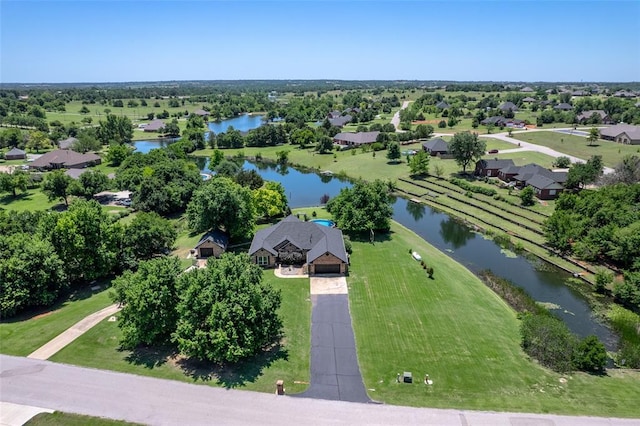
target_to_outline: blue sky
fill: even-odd
[[[640,81],[640,1],[417,1],[179,1],[64,1],[0,0],[0,82],[105,82],[211,79],[381,79],[522,81]]]

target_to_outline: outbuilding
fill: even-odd
[[[11,160],[26,159],[26,152],[16,147],[14,147],[3,156],[7,160]]]

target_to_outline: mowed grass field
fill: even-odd
[[[0,353],[9,355],[26,356],[40,347],[85,317],[106,307],[113,303],[109,295],[109,290],[105,288],[107,284],[103,282],[101,290],[95,292],[89,289],[79,291],[63,302],[48,309],[32,312],[8,319],[2,320],[0,324]]]
[[[520,140],[548,147],[563,153],[581,158],[587,160],[593,155],[601,155],[605,166],[614,167],[621,162],[625,155],[635,155],[640,156],[640,146],[634,145],[626,145],[600,139],[591,146],[585,137],[578,136],[550,131],[529,131],[520,133],[514,133],[513,137]]]
[[[355,242],[349,279],[350,303],[360,366],[370,398],[389,404],[507,411],[634,417],[640,416],[640,373],[628,371],[610,371],[609,376],[599,377],[580,373],[561,375],[542,368],[528,358],[520,348],[519,321],[513,311],[470,272],[408,230],[394,223],[389,240],[382,238],[374,244]],[[417,251],[427,264],[435,268],[434,279],[429,279],[419,263],[410,256],[409,249]],[[413,372],[414,384],[396,383],[396,373]],[[430,386],[423,383],[425,373],[434,383]]]
[[[275,380],[284,379],[288,393],[299,393],[307,388],[309,380],[310,334],[311,306],[308,279],[282,279],[275,277],[273,270],[265,270],[264,279],[282,291],[282,305],[280,311],[284,324],[284,336],[280,347],[264,355],[235,366],[222,368],[208,363],[203,363],[186,360],[176,355],[171,348],[152,348],[135,351],[121,350],[118,345],[122,334],[116,322],[103,321],[49,359],[52,361],[188,382],[196,382],[219,386],[266,392],[275,392]]]

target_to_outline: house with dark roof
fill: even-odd
[[[432,156],[443,155],[447,155],[449,152],[448,143],[440,138],[436,138],[423,143],[422,146],[423,150],[427,152]]]
[[[4,154],[4,159],[8,160],[26,159],[26,152],[16,147],[15,147],[11,149],[11,150]]]
[[[599,116],[598,122],[605,124],[613,124],[614,122],[607,113],[603,110],[588,110],[582,112],[575,117],[579,124],[583,124],[591,120],[592,116]]]
[[[476,162],[475,169],[475,174],[479,176],[498,177],[498,170],[514,165],[513,160],[509,159],[482,159]]]
[[[348,115],[334,117],[332,118],[328,118],[329,121],[332,126],[341,127],[342,127],[352,121],[353,117],[352,116],[347,114]]]
[[[195,247],[196,257],[201,258],[218,257],[227,250],[229,239],[228,235],[221,231],[216,229],[203,235]]]
[[[193,112],[194,116],[195,115],[202,117],[206,119],[210,116],[210,112],[207,111],[202,109],[198,109]]]
[[[606,128],[600,129],[600,137],[605,140],[613,141],[624,144],[636,145],[640,145],[640,126],[624,124],[620,124]]]
[[[535,91],[530,87],[529,88],[528,86],[523,88],[519,91],[525,93],[530,93]]]
[[[59,141],[58,144],[59,149],[71,149],[74,144],[78,141],[78,139],[74,137],[69,137],[69,138]]]
[[[515,176],[519,174],[520,170],[520,166],[512,165],[506,166],[508,167],[503,168],[498,171],[498,178],[503,181],[506,182],[511,182]]]
[[[160,119],[155,119],[150,122],[144,127],[144,131],[147,132],[157,132],[165,127],[165,123]]]
[[[522,101],[522,102],[527,103],[535,103],[536,101],[537,100],[531,97],[525,97]]]
[[[491,116],[493,117],[488,117],[484,119],[479,123],[485,126],[488,125],[500,126],[501,124],[505,119],[505,117],[501,116]]]
[[[101,163],[101,159],[98,155],[91,153],[82,154],[71,150],[63,150],[59,149],[45,153],[29,165],[31,169],[51,169],[74,168],[82,168],[96,165]]]
[[[512,180],[516,182],[516,186],[522,187],[526,186],[531,178],[537,175],[541,175],[553,180],[555,182],[562,184],[566,182],[568,174],[567,172],[555,172],[533,163],[520,167],[517,175],[513,176]]]
[[[351,132],[342,132],[335,135],[333,139],[334,144],[340,145],[343,147],[347,147],[358,146],[375,143],[380,132],[378,131],[374,131],[372,132],[359,132],[355,133]]]
[[[534,195],[539,199],[548,200],[557,198],[564,189],[563,185],[546,176],[536,174],[530,178],[527,182],[527,186],[532,187],[534,191]]]
[[[449,109],[450,107],[450,106],[447,102],[443,101],[439,101],[435,106],[437,106],[435,107],[442,110]]]
[[[310,275],[331,273],[340,274],[348,274],[348,259],[341,230],[337,228],[325,226],[312,222],[304,222],[291,215],[269,228],[260,230],[255,234],[249,251],[249,255],[254,263],[264,267],[275,267],[280,264],[302,266],[304,271]]]
[[[552,107],[556,110],[565,111],[571,111],[573,108],[573,106],[567,103],[560,103]]]
[[[518,111],[518,110],[517,106],[513,103],[509,101],[507,101],[500,105],[499,108],[502,111],[509,111],[514,112]]]
[[[615,97],[629,98],[633,98],[637,95],[633,92],[625,90],[618,90],[620,91],[616,91],[613,95]]]

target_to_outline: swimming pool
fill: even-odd
[[[314,219],[311,221],[320,225],[330,227],[334,227],[335,225],[336,224],[332,221],[327,219]]]

